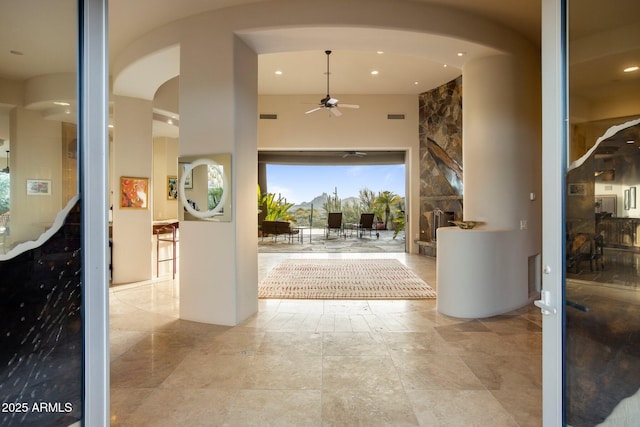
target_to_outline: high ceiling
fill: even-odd
[[[384,46],[393,46],[393,41],[367,31],[360,31],[358,37],[362,42],[356,44],[354,34],[347,29],[334,29],[330,32],[319,33],[316,37],[305,35],[310,41],[308,47],[296,51],[263,55],[260,59],[259,89],[261,93],[279,94],[294,93],[323,93],[325,89],[326,60],[323,50],[332,49],[332,72],[335,76],[335,85],[340,85],[338,70],[352,70],[350,74],[342,77],[349,93],[370,94],[396,94],[419,93],[458,75],[461,60],[451,59],[449,71],[445,68],[442,60],[395,52],[384,47],[385,55],[375,54]],[[0,0],[0,77],[20,80],[39,75],[71,70],[74,64],[75,49],[63,49],[63,40],[73,40],[75,0],[48,1],[44,0]],[[110,0],[109,5],[109,38],[110,58],[111,62],[132,42],[149,31],[176,20],[206,11],[245,4],[278,0]],[[519,32],[538,46],[540,38],[540,0],[525,0],[513,2],[498,0],[420,0],[425,2],[445,4],[490,20]],[[291,33],[262,34],[262,38],[271,37],[270,42],[282,45],[282,37],[291,37]],[[369,73],[374,69],[385,70],[372,82],[371,76],[367,79],[354,73]],[[339,47],[347,40],[351,43],[349,53]],[[274,74],[276,69],[284,71],[279,77]],[[319,47],[318,40],[322,40],[323,47]],[[337,86],[336,91],[346,93]],[[296,69],[295,76],[290,71]]]
[[[305,30],[271,31],[245,35],[248,44],[259,47],[259,93],[264,94],[326,94],[326,59],[323,51],[331,48],[331,94],[418,94],[460,75],[465,58],[458,58],[452,53],[456,46],[445,39],[432,43],[428,54],[419,54],[406,50],[415,34],[395,34],[352,28],[334,28],[329,32],[311,28]],[[31,77],[75,70],[76,49],[70,41],[74,39],[76,0],[0,0],[0,78],[20,81]],[[111,63],[135,40],[154,29],[187,16],[217,9],[254,3],[277,2],[282,0],[109,0],[109,46]],[[450,7],[511,29],[521,34],[535,46],[540,46],[541,0],[407,0],[441,5]],[[578,11],[571,14],[571,39],[592,37],[602,32],[631,27],[637,22],[640,2],[636,0],[616,0],[605,4],[598,0],[580,0]],[[574,90],[580,90],[586,97],[611,96],[610,84],[630,77],[617,75],[617,65],[640,60],[637,56],[640,49],[629,49],[613,58],[607,57],[604,61],[586,56],[585,60],[573,75]],[[0,139],[5,138],[2,121],[9,107],[0,103]],[[292,36],[298,39],[295,51],[286,51],[287,42]],[[467,43],[467,54],[480,53],[481,46]],[[264,47],[265,43],[282,48],[277,53]],[[628,94],[630,84],[620,89]],[[380,71],[377,76],[370,75],[374,69]],[[636,43],[639,37],[627,37]],[[397,37],[408,37],[398,42]],[[139,79],[152,79],[143,75]]]

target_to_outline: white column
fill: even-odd
[[[120,177],[149,178],[150,187],[152,182],[152,106],[150,101],[120,96],[114,96],[114,142],[112,158],[113,166],[113,173],[111,185],[111,201],[113,208],[113,283],[118,284],[142,281],[151,279],[152,269],[152,205],[150,200],[146,209],[120,208]],[[147,197],[151,198],[152,194],[150,189]]]
[[[528,62],[510,55],[498,55],[469,61],[463,68],[463,153],[464,175],[464,219],[483,221],[487,227],[499,227],[532,231],[530,239],[539,243],[541,209],[540,204],[541,172],[541,133],[540,122],[539,67],[534,60]],[[532,192],[536,200],[530,200]]]
[[[236,325],[257,311],[257,229],[256,222],[257,204],[256,195],[257,173],[257,55],[243,43],[223,30],[214,27],[194,26],[183,37],[181,46],[180,107],[181,122],[180,155],[184,156],[231,153],[232,222],[183,221],[180,225],[180,318],[214,324]]]

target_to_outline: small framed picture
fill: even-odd
[[[177,176],[167,176],[167,200],[177,200],[178,194],[178,187]]]
[[[147,178],[125,177],[120,177],[120,196],[121,200],[120,205],[121,208],[146,209],[148,208],[149,179]]]
[[[587,192],[587,187],[586,183],[572,183],[568,184],[568,195],[571,196],[585,196]]]
[[[185,179],[185,183],[184,188],[187,189],[192,189],[193,187],[193,170],[191,169]],[[187,167],[191,165],[191,163],[180,163],[182,166],[182,172],[181,177]]]
[[[52,180],[47,180],[27,179],[27,195],[33,195],[42,196],[51,195],[51,186]]]

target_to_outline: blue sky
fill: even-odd
[[[401,196],[405,195],[405,165],[328,166],[268,165],[267,167],[267,180],[268,192],[282,195],[289,202],[297,204],[310,201],[315,197],[325,192],[331,194],[337,186],[339,198],[357,197],[359,190],[366,187],[375,192],[388,190]]]

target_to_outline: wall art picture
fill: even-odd
[[[167,176],[167,199],[170,200],[177,200],[178,194],[178,185],[177,176]]]
[[[120,195],[121,199],[120,206],[122,208],[147,209],[148,207],[149,178],[125,177],[120,177]]]
[[[194,171],[190,170],[187,175],[185,179],[185,183],[184,187],[187,189],[192,189],[193,187],[193,172]],[[182,167],[182,171],[181,176],[187,168],[191,164],[187,162],[179,162]]]
[[[571,196],[585,196],[587,193],[587,185],[584,183],[572,183],[568,184],[568,195]]]
[[[45,195],[51,195],[51,180],[27,179],[27,195],[36,195],[40,196]]]

